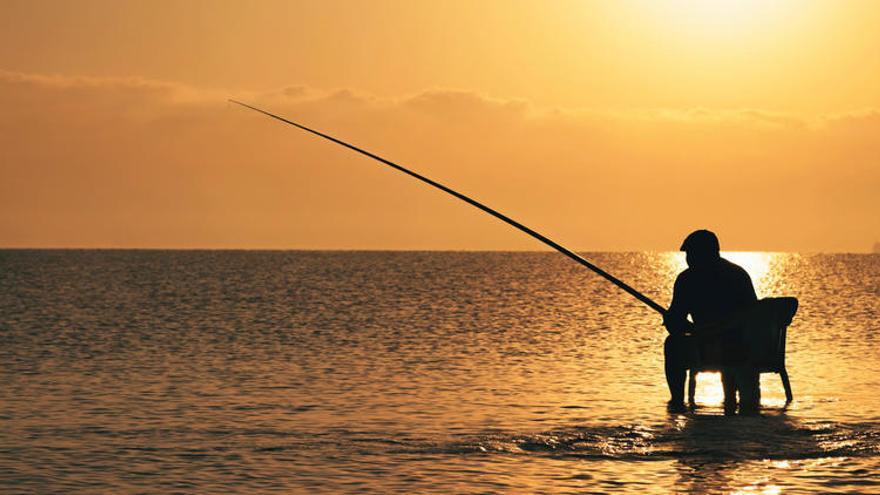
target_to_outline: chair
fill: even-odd
[[[719,356],[720,340],[719,335],[726,331],[743,331],[746,357],[746,366],[757,368],[757,373],[779,373],[786,394],[786,404],[794,400],[785,363],[785,355],[787,330],[798,308],[798,300],[792,297],[764,298],[749,308],[731,318],[723,324],[711,326],[709,331],[700,330],[701,335],[697,361],[689,367],[688,394],[688,404],[695,405],[696,375],[701,372],[710,371],[722,371]]]

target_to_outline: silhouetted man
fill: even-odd
[[[757,298],[749,275],[743,268],[720,257],[720,247],[717,235],[707,230],[698,230],[687,236],[680,249],[686,252],[687,268],[676,278],[672,303],[663,322],[670,334],[664,345],[666,377],[671,395],[670,408],[676,410],[684,408],[684,387],[687,368],[705,356],[701,356],[701,350],[706,349],[706,339],[700,339],[699,326],[719,322],[756,302]],[[734,370],[744,364],[745,356],[741,332],[726,332],[712,339],[719,339],[720,356],[710,357],[719,360],[722,374],[725,412],[735,413],[737,382]],[[746,408],[756,408],[758,404],[747,404],[743,401],[741,389],[741,412],[746,412]],[[748,384],[757,388],[758,383]],[[689,314],[693,323],[687,320]]]

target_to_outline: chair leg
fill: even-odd
[[[698,372],[692,369],[688,371],[689,376],[688,385],[688,404],[694,407],[695,403],[696,376]]]
[[[788,375],[787,370],[783,368],[779,373],[782,381],[786,396],[786,402],[789,403],[793,401],[793,395]]]

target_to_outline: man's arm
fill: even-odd
[[[686,284],[683,280],[683,273],[677,277],[674,287],[672,303],[664,316],[664,325],[669,333],[673,335],[681,335],[688,333],[692,330],[693,324],[686,319],[690,312],[689,299],[685,288]]]
[[[740,272],[739,289],[737,292],[737,297],[742,306],[748,306],[757,301],[758,299],[750,276],[746,270],[741,267],[738,267]]]

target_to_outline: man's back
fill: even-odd
[[[679,275],[675,283],[672,303],[669,309],[669,320],[677,322],[676,328],[682,325],[689,313],[695,324],[713,323],[725,319],[735,312],[757,301],[757,297],[748,273],[741,267],[721,257],[716,262],[708,266],[692,267],[685,270]]]

